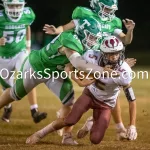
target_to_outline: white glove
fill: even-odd
[[[135,126],[133,125],[132,125],[128,127],[127,132],[127,136],[129,140],[136,140],[137,136],[137,131]]]
[[[122,140],[127,139],[127,129],[125,128],[118,128],[116,132],[117,132],[117,140]]]

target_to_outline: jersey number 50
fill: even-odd
[[[13,31],[3,31],[3,37],[4,37],[8,40],[6,42],[10,44],[15,41],[17,43],[19,43],[24,37],[26,33],[26,29],[21,29],[23,30],[18,31],[16,36],[15,37],[15,32]]]

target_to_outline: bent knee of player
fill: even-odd
[[[109,123],[109,120],[106,118],[104,118],[103,121],[102,121],[98,124],[97,125],[97,126],[94,125],[91,130],[90,137],[91,142],[94,144],[99,144],[102,140],[104,136],[105,132],[108,127]]]
[[[93,135],[91,132],[90,139],[91,143],[94,144],[98,144],[102,141],[103,137],[103,135],[98,135],[93,133]]]
[[[66,97],[64,97],[66,98],[62,100],[62,104],[66,106],[72,106],[74,104],[75,100],[74,95],[74,90],[71,94]]]
[[[75,102],[75,98],[73,97],[72,97],[65,103],[63,103],[63,105],[68,106],[72,106]]]
[[[93,126],[91,131],[90,134],[90,141],[94,144],[99,144],[102,140],[104,136],[106,130],[107,129],[103,126],[101,129],[98,124],[97,127]]]
[[[17,101],[22,99],[17,95],[17,94],[14,88],[12,88],[14,87],[10,88],[10,96],[13,100],[17,100]]]
[[[107,129],[109,125],[109,121],[111,121],[106,117],[104,117],[103,120],[103,128],[106,129]]]

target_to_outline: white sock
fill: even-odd
[[[42,129],[36,132],[40,133],[39,134],[40,138],[42,138],[48,134],[56,130],[53,128],[53,122],[51,123]]]
[[[125,128],[122,122],[118,123],[114,126],[116,126],[116,129],[125,129]]]
[[[11,103],[5,106],[3,107],[7,108],[10,108],[12,106]]]
[[[93,117],[89,117],[86,122],[85,124],[87,128],[88,131],[90,131],[93,125]]]
[[[31,111],[33,109],[37,109],[38,107],[38,105],[36,104],[34,104],[30,106]]]

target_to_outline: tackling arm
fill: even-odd
[[[95,79],[90,80],[85,78],[86,79],[81,80],[78,78],[77,73],[75,70],[75,69],[70,63],[66,65],[65,68],[65,70],[68,74],[70,78],[71,76],[71,79],[75,81],[80,87],[84,87],[89,85],[93,83],[94,81],[95,83]]]
[[[81,70],[87,73],[88,73],[90,69],[91,71],[91,73],[95,73],[96,71],[102,73],[104,70],[104,68],[97,65],[91,64],[93,63],[88,62],[82,58],[82,57],[78,52],[71,50],[67,48],[64,48],[63,50],[70,62],[73,66],[79,70]]]

